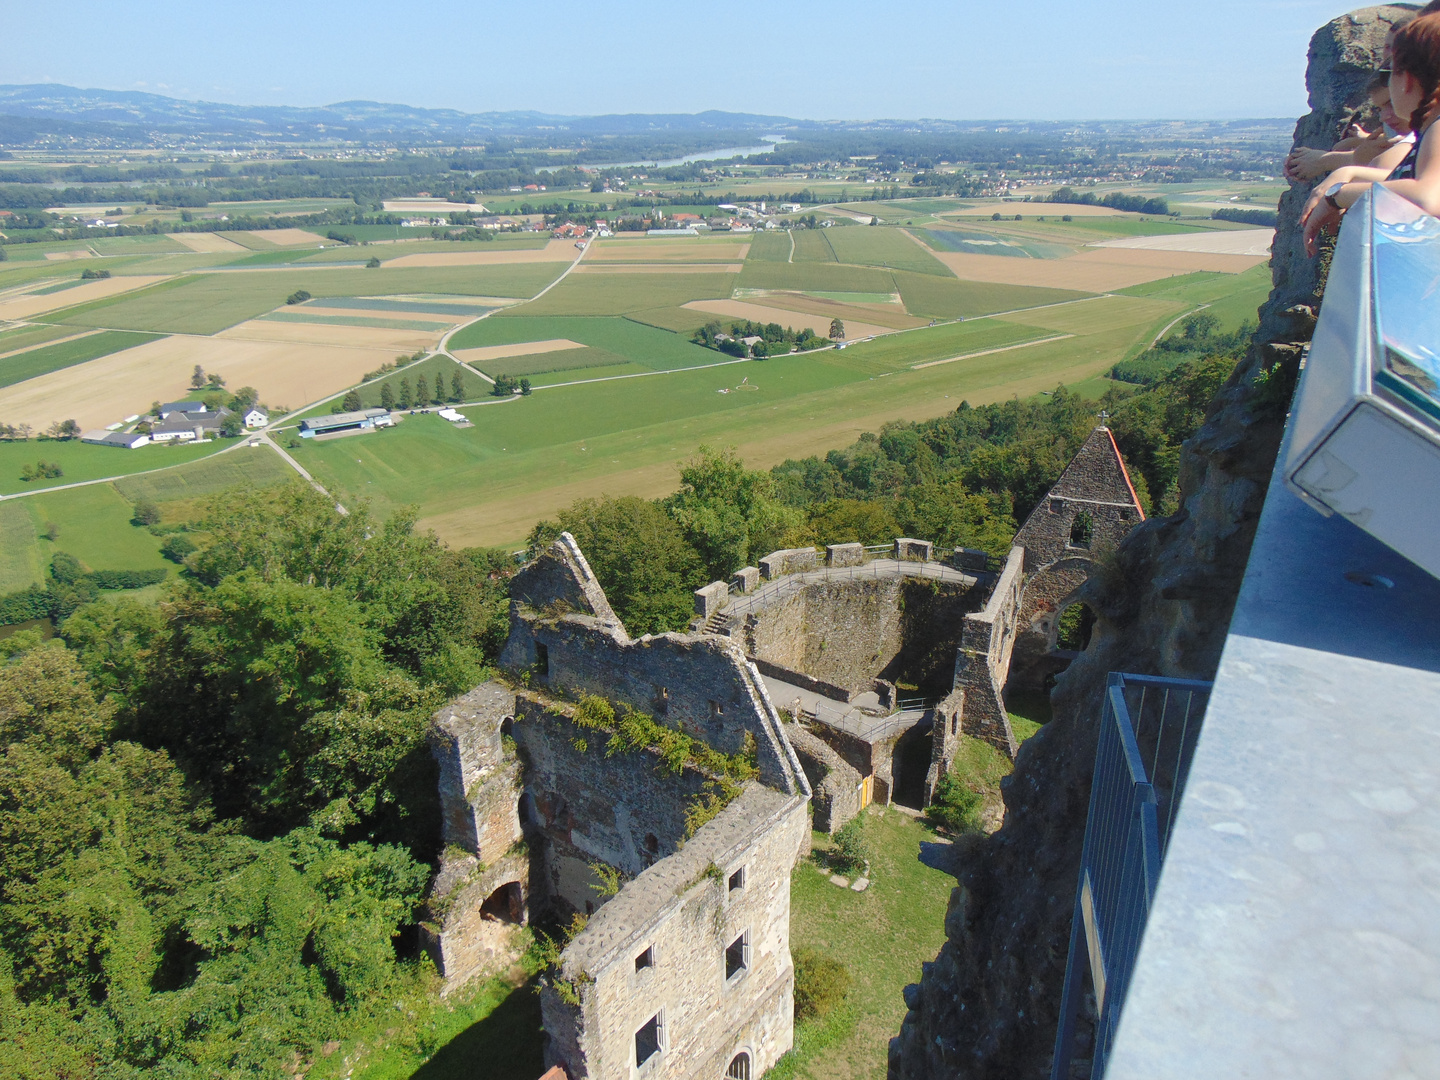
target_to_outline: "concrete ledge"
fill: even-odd
[[[729,602],[730,590],[728,583],[721,581],[717,581],[694,591],[694,613],[703,618],[707,618],[722,608]]]
[[[732,591],[737,591],[743,594],[748,593],[758,586],[760,579],[760,569],[748,566],[736,572],[730,580],[730,587]]]
[[[906,538],[896,538],[894,542],[893,554],[895,559],[905,561],[915,561],[928,562],[932,560],[933,550],[933,543],[929,541]]]
[[[797,549],[784,549],[773,552],[759,560],[761,576],[766,580],[773,580],[783,575],[816,568],[816,552],[814,548],[799,548]]]

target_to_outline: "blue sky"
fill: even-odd
[[[536,4],[382,4],[366,0],[335,2],[78,0],[58,11],[41,3],[14,4],[6,18],[4,83],[49,82],[235,103],[314,105],[359,98],[474,111],[530,109],[559,113],[750,111],[820,119],[905,118],[1220,118],[1293,116],[1306,111],[1303,78],[1307,42],[1314,29],[1347,9],[1314,0],[1032,1],[1028,3],[918,0],[791,0],[759,6],[622,0]]]

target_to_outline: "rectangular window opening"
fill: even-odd
[[[546,676],[549,672],[548,646],[539,642],[535,642],[536,658],[536,664],[537,674],[541,676]]]
[[[725,965],[727,981],[735,977],[746,970],[749,964],[749,944],[747,931],[734,940],[726,950],[725,955]]]
[[[635,1035],[636,1063],[637,1067],[643,1066],[652,1058],[660,1052],[663,1033],[663,1015],[658,1013],[638,1030]]]
[[[654,967],[654,946],[648,947],[635,958],[635,969],[637,973],[643,970]]]
[[[741,867],[729,876],[728,883],[728,892],[732,893],[742,890],[745,886],[745,868]]]

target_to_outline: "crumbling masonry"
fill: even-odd
[[[962,732],[1015,752],[1003,697],[1013,658],[1027,640],[1038,670],[1054,662],[1054,623],[1088,570],[1092,550],[1113,540],[1142,515],[1109,432],[1100,427],[1022,529],[1003,568],[992,573],[978,552],[955,551],[938,561],[931,543],[901,537],[883,554],[851,543],[828,548],[821,567],[814,549],[783,550],[696,594],[695,632],[630,638],[569,533],[517,574],[511,587],[510,634],[499,661],[508,681],[482,684],[436,713],[430,742],[439,767],[445,848],[424,927],[436,964],[452,986],[513,956],[514,929],[538,914],[589,919],[569,942],[542,996],[547,1065],[561,1065],[571,1080],[760,1076],[792,1045],[793,971],[788,944],[790,868],[808,851],[810,826],[832,832],[874,799],[925,805],[952,760]],[[618,726],[634,715],[691,739],[704,753],[612,743],[613,730],[594,722],[595,704]],[[752,778],[740,784],[713,771],[725,759],[745,761]]]

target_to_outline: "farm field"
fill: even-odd
[[[218,233],[197,233],[168,234],[170,239],[182,247],[194,252],[207,253],[237,253],[247,249]]]
[[[712,363],[719,358],[718,354],[694,344],[676,334],[617,317],[567,318],[523,316],[529,307],[518,308],[516,317],[487,319],[462,329],[449,340],[450,348],[471,363],[476,362],[463,354],[470,350],[511,346],[529,342],[552,344],[567,341],[584,352],[577,363],[565,362],[570,353],[554,349],[526,356],[527,365],[516,356],[475,364],[489,374],[506,373],[519,376],[574,367],[632,363],[647,371],[675,370]]]
[[[0,331],[0,357],[62,338],[87,331],[77,331],[71,328],[46,325],[22,325],[8,330]]]
[[[523,314],[527,317],[539,315],[613,315],[660,307],[679,306],[698,298],[728,298],[741,275],[719,273],[627,274],[572,274],[543,297],[520,308],[499,313],[493,318],[503,320]],[[746,271],[755,264],[746,263]]]
[[[265,270],[248,273],[209,273],[164,280],[136,296],[102,300],[52,315],[48,319],[69,324],[175,333],[211,334],[284,305],[286,297],[301,288],[318,297],[374,296],[388,294],[453,293],[462,295],[532,297],[563,270],[563,265],[542,263],[511,267],[386,269]],[[112,280],[140,281],[145,279],[129,278]]]
[[[820,233],[833,250],[836,263],[875,266],[941,276],[951,276],[946,268],[922,247],[913,243],[908,235],[893,229],[874,227],[870,228],[830,228]]]
[[[125,331],[105,331],[14,354],[0,359],[0,389],[17,383],[92,360],[155,340],[159,336]]]
[[[587,254],[586,262],[703,262],[707,261],[728,262],[743,261],[748,255],[751,245],[749,241],[740,241],[722,237],[713,239],[666,238],[606,239],[595,241],[592,250]]]
[[[727,320],[744,320],[762,323],[777,323],[786,328],[797,331],[808,328],[818,336],[827,337],[832,318],[841,317],[845,326],[845,340],[849,341],[889,333],[892,328],[883,325],[862,322],[856,317],[867,313],[851,309],[847,310],[837,305],[834,313],[819,314],[793,310],[752,301],[730,300],[692,301],[686,307],[703,313],[727,326]]]
[[[75,483],[116,477],[188,463],[215,453],[233,444],[213,442],[201,445],[153,445],[134,450],[92,445],[73,441],[56,441],[0,442],[0,495],[37,491]],[[61,478],[37,480],[29,483],[20,480],[21,467],[40,460],[60,464],[64,474]]]
[[[117,276],[108,279],[86,282],[71,289],[53,293],[33,292],[0,300],[0,319],[9,320],[27,319],[91,301],[106,302],[106,298],[113,298],[125,293],[141,289],[164,279],[158,276]]]
[[[1013,319],[981,319],[892,335],[846,349],[597,383],[538,389],[530,397],[468,411],[475,427],[459,430],[432,416],[412,417],[395,429],[337,443],[309,444],[293,452],[299,461],[336,492],[370,496],[381,511],[412,502],[419,506],[424,522],[454,544],[505,543],[521,540],[534,521],[581,496],[605,493],[655,496],[674,489],[678,463],[702,444],[735,445],[752,468],[839,446],[891,419],[922,419],[952,410],[962,398],[977,404],[1092,378],[1151,336],[1185,307],[1173,301],[1115,297],[1074,306],[1107,305],[1094,315],[1069,319],[1063,332]],[[978,352],[1061,333],[1074,333],[1072,338],[916,370],[909,365],[928,359]],[[750,393],[729,392],[744,379],[760,389]]]
[[[229,387],[253,386],[267,404],[296,406],[344,389],[366,373],[393,359],[393,349],[199,337],[171,336],[103,357],[69,369],[52,372],[0,390],[0,412],[8,423],[28,423],[41,430],[56,420],[75,419],[82,428],[102,427],[133,414],[145,412],[154,400],[173,400],[187,387],[195,364],[223,375]],[[111,448],[99,448],[117,456],[122,453]],[[149,448],[125,453],[144,454]]]

